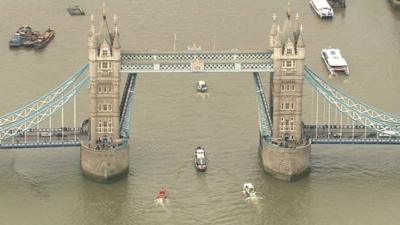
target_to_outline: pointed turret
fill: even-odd
[[[95,21],[94,16],[95,15],[91,14],[91,20],[90,18],[91,24],[91,29],[88,36],[88,44],[89,48],[95,48],[97,45],[96,35],[95,32],[95,23],[94,25]]]
[[[303,37],[303,33],[302,35],[303,31],[303,25],[300,25],[299,31],[299,35],[297,43],[297,48],[304,48],[305,46],[304,40]]]
[[[103,3],[102,19],[102,23],[101,23],[99,35],[98,39],[98,43],[103,43],[104,39],[107,42],[108,46],[112,47],[112,38],[111,34],[109,30],[107,21],[106,12],[105,3]]]
[[[276,18],[276,14],[274,13],[272,17],[273,19],[273,23],[271,28],[270,33],[269,45],[271,49],[273,48],[275,44],[275,40],[277,35],[277,31]]]
[[[113,43],[112,48],[115,49],[120,49],[121,45],[120,47],[119,36],[119,32],[117,24],[117,17],[115,14],[113,17],[114,22],[114,26]]]

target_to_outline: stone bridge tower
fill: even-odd
[[[89,106],[90,110],[90,131],[88,143],[82,143],[81,152],[81,167],[84,174],[91,178],[99,181],[106,182],[120,176],[127,174],[129,168],[128,159],[128,147],[127,143],[123,143],[120,137],[120,88],[121,76],[119,71],[121,58],[121,52],[119,40],[119,33],[116,21],[116,16],[114,16],[114,29],[111,33],[108,26],[105,6],[103,4],[102,18],[100,28],[98,33],[96,33],[93,14],[91,17],[91,28],[88,40],[89,67],[90,85],[90,101]]]
[[[282,26],[276,24],[276,15],[273,16],[273,24],[270,33],[270,47],[273,52],[274,73],[271,73],[270,82],[270,109],[273,124],[272,131],[272,142],[263,144],[261,154],[265,170],[275,176],[282,179],[292,180],[309,171],[311,146],[303,136],[302,109],[303,88],[304,74],[305,46],[302,31],[302,25],[299,24],[299,18],[298,13],[293,19],[289,7]]]

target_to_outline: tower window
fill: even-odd
[[[292,48],[288,48],[287,50],[287,54],[292,54]]]
[[[102,67],[103,69],[107,69],[108,67],[108,62],[102,62]]]
[[[285,60],[283,61],[282,62],[282,68],[293,68],[297,65],[296,64],[294,60]]]
[[[287,103],[286,102],[286,106],[285,109],[288,110],[289,110],[289,105],[291,104]]]
[[[295,85],[292,85],[292,91],[295,91]]]
[[[106,50],[102,50],[102,56],[107,56],[108,55],[108,51]]]

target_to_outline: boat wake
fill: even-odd
[[[169,205],[169,200],[164,198],[157,198],[153,201],[158,205],[163,206],[163,207]]]
[[[257,196],[248,196],[250,197],[246,197],[245,200],[247,202],[258,202],[258,201],[263,199],[263,197]]]
[[[204,100],[208,99],[209,97],[209,93],[196,93],[196,97],[201,99]]]

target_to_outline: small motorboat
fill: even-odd
[[[346,61],[342,56],[339,49],[327,48],[329,49],[322,49],[321,54],[321,56],[325,63],[328,69],[332,75],[336,74],[336,72],[343,72],[347,75],[349,75],[349,70],[348,65]]]
[[[201,80],[197,82],[197,89],[198,91],[203,93],[207,91],[208,89],[206,82],[203,80]]]
[[[27,26],[22,26],[21,28],[20,26],[14,35],[10,40],[9,42],[9,46],[13,48],[16,47],[20,47],[22,46],[25,39],[27,35],[29,35],[32,31],[31,27]]]
[[[207,166],[207,162],[204,149],[200,146],[196,148],[194,153],[195,161],[194,161],[196,169],[203,172],[206,170]]]
[[[252,183],[244,183],[243,186],[243,193],[244,193],[249,197],[255,197],[256,195],[256,191]]]
[[[167,193],[165,188],[161,188],[158,194],[157,195],[157,199],[166,199],[167,197]]]
[[[328,0],[311,0],[310,3],[313,8],[315,11],[320,17],[321,18],[331,18],[334,16],[334,12],[333,10],[327,1]]]
[[[85,15],[85,13],[83,9],[78,5],[73,5],[75,6],[69,7],[67,9],[68,13],[72,16],[81,15]]]

